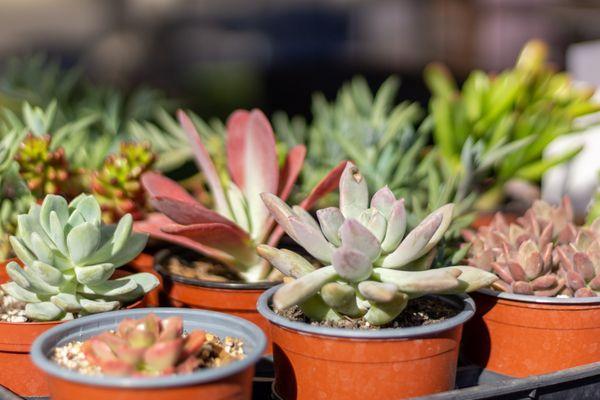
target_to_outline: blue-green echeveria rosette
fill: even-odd
[[[93,196],[82,194],[69,203],[62,196],[48,195],[41,205],[33,204],[27,214],[18,215],[17,235],[9,237],[15,253],[24,265],[23,269],[17,262],[10,262],[5,269],[12,280],[2,285],[2,289],[11,296],[27,304],[24,312],[30,321],[53,321],[118,309],[139,299],[159,285],[157,278],[150,273],[138,273],[115,279],[110,279],[116,269],[128,263],[141,253],[147,243],[147,235],[132,232],[133,218],[128,214],[121,218],[116,225],[103,225],[100,206]]]

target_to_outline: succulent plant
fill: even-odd
[[[474,216],[470,212],[479,195],[476,188],[489,170],[509,154],[528,144],[527,139],[509,144],[500,143],[485,153],[479,144],[467,141],[460,154],[460,169],[453,165],[449,167],[439,152],[428,148],[433,120],[424,116],[424,112],[418,104],[409,102],[395,103],[400,81],[395,77],[388,78],[374,95],[363,78],[358,77],[343,86],[334,102],[328,102],[322,94],[316,94],[313,99],[313,119],[310,124],[300,117],[288,118],[282,113],[276,114],[273,119],[277,134],[288,145],[305,144],[308,150],[306,165],[302,172],[303,192],[323,176],[323,172],[340,161],[351,160],[367,179],[371,193],[386,184],[396,197],[405,199],[407,207],[412,210],[408,223],[409,227],[413,227],[434,210],[450,202],[455,203],[454,218],[446,236],[452,238],[459,237],[460,230],[470,225]],[[320,201],[322,206],[335,204],[335,197],[328,197],[329,201]]]
[[[71,198],[75,192],[80,190],[78,183],[78,173],[71,168],[62,147],[51,151],[51,137],[47,135],[39,137],[32,135],[28,135],[23,141],[15,157],[19,166],[20,174],[26,182],[31,192],[36,198],[41,199],[47,194],[56,194]]]
[[[103,218],[106,223],[111,223],[116,221],[126,214],[131,214],[134,220],[142,219],[146,211],[145,193],[141,184],[141,175],[152,168],[155,158],[148,145],[141,143],[122,143],[119,153],[109,156],[105,161],[103,167],[98,171],[93,172],[91,186],[91,191],[98,201],[103,212]]]
[[[503,199],[503,190],[505,183],[514,178],[537,184],[546,170],[575,156],[580,148],[546,159],[542,158],[543,151],[552,140],[576,130],[574,122],[577,117],[599,111],[600,105],[590,100],[594,90],[573,85],[568,75],[555,72],[547,62],[547,46],[540,41],[531,41],[525,45],[514,68],[495,75],[489,75],[481,71],[475,71],[470,74],[460,91],[449,73],[443,66],[435,64],[426,68],[425,79],[432,92],[430,108],[434,121],[434,143],[446,162],[450,171],[459,172],[462,167],[461,155],[466,142],[480,146],[484,156],[501,145],[525,140],[529,142],[504,157],[489,170],[487,176],[494,182],[478,202],[481,208],[495,209]]]
[[[149,314],[145,318],[137,320],[131,319],[125,319],[120,322],[116,330],[102,333],[85,341],[82,346],[82,351],[91,365],[99,367],[104,375],[121,376],[152,376],[179,373],[188,373],[194,371],[201,363],[200,353],[206,340],[205,332],[198,330],[183,334],[183,320],[179,317],[172,317],[161,320],[153,314]]]
[[[169,127],[163,124],[164,110],[173,108],[173,102],[156,89],[140,88],[127,93],[103,86],[97,86],[86,80],[79,67],[63,68],[58,60],[51,60],[40,53],[32,56],[12,59],[8,61],[0,79],[0,107],[4,115],[0,115],[0,121],[17,128],[25,126],[37,135],[51,134],[55,146],[64,148],[68,158],[74,166],[89,169],[99,169],[108,154],[116,152],[120,143],[132,141],[149,142],[158,159],[156,168],[169,171],[189,160],[191,156],[184,133],[168,129],[152,130],[138,128],[142,126]]]
[[[301,209],[291,208],[275,195],[268,193],[262,195],[264,202],[280,226],[301,246],[324,266],[317,268],[306,258],[289,250],[260,245],[257,251],[285,275],[296,279],[283,285],[273,296],[273,306],[278,309],[285,309],[297,305],[312,320],[334,320],[343,317],[362,318],[374,325],[382,325],[393,321],[405,308],[409,300],[428,294],[443,294],[467,292],[489,285],[497,279],[493,274],[469,266],[456,266],[429,270],[438,243],[452,222],[453,204],[444,205],[429,215],[407,234],[407,215],[403,199],[398,200],[387,186],[378,190],[369,201],[367,182],[352,163],[347,163],[339,182],[340,208],[333,207],[317,210],[317,220]]]
[[[163,214],[151,214],[146,221],[136,223],[136,229],[148,233],[157,238],[190,248],[227,266],[243,280],[251,282],[268,279],[271,269],[268,263],[260,259],[255,250],[256,245],[263,243],[276,244],[284,232],[274,229],[275,225],[260,197],[261,192],[278,193],[284,200],[288,197],[303,165],[305,150],[304,146],[296,146],[290,150],[280,170],[274,136],[267,118],[258,110],[238,110],[232,114],[227,123],[227,156],[229,171],[218,172],[190,118],[183,112],[179,111],[179,120],[188,137],[198,165],[204,176],[213,201],[212,209],[201,204],[183,188],[173,181],[159,174],[150,172],[143,175],[142,182],[151,200],[152,206]],[[343,166],[341,164],[327,175],[298,207],[310,208],[320,197],[336,187]]]
[[[28,213],[19,215],[17,235],[10,238],[12,249],[25,266],[21,268],[15,261],[5,267],[11,281],[1,286],[4,291],[18,300],[26,303],[26,315],[30,320],[45,321],[71,318],[75,315],[84,315],[117,309],[140,298],[159,284],[157,278],[149,273],[134,274],[115,279],[110,279],[117,268],[134,259],[143,249],[147,241],[147,235],[132,232],[132,215],[125,215],[117,225],[102,225],[100,206],[93,196],[81,194],[68,205],[64,197],[48,194],[41,205],[33,204]]]
[[[477,232],[465,231],[465,237],[470,244],[467,261],[469,265],[488,271],[494,272],[500,279],[493,284],[494,289],[510,293],[543,296],[585,297],[596,296],[600,291],[600,219],[588,226],[578,227],[573,223],[573,213],[569,199],[565,197],[560,206],[554,206],[542,201],[536,201],[530,209],[514,223],[507,223],[506,219],[498,212],[490,226],[480,228]]]
[[[0,141],[0,261],[8,259],[12,254],[9,241],[9,236],[15,233],[17,222],[17,215],[27,210],[33,201],[33,198],[25,182],[19,174],[19,169],[17,164],[14,160],[14,155],[24,134],[20,134],[16,131],[12,131]]]

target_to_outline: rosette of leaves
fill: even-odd
[[[484,270],[494,272],[500,279],[493,284],[495,289],[510,293],[543,296],[585,297],[596,296],[600,293],[600,219],[587,226],[579,227],[573,223],[573,213],[569,199],[565,198],[560,206],[554,206],[539,200],[517,221],[509,224],[501,214],[497,214],[490,226],[482,227],[476,232],[465,232],[465,237],[470,243],[467,262],[471,265]]]
[[[202,363],[201,352],[206,341],[206,333],[200,330],[195,330],[184,334],[183,327],[183,320],[179,317],[160,319],[152,313],[139,320],[127,319],[120,322],[116,330],[102,333],[83,342],[82,351],[90,365],[99,367],[103,374],[114,376],[154,376],[172,374],[190,373],[199,367]]]
[[[227,136],[225,144],[227,152],[227,169],[219,172],[194,124],[184,111],[178,112],[181,125],[187,135],[199,169],[202,173],[213,202],[208,205],[203,204],[180,185],[166,177],[154,172],[145,173],[141,180],[150,198],[151,205],[160,212],[150,214],[147,219],[136,223],[136,229],[148,233],[156,238],[189,248],[225,266],[242,281],[254,282],[280,278],[268,263],[260,258],[256,252],[256,245],[265,243],[277,244],[284,232],[276,229],[274,222],[259,196],[263,192],[278,193],[283,199],[287,199],[302,168],[306,151],[303,145],[295,146],[287,153],[283,165],[279,162],[274,135],[270,123],[260,110],[236,110],[227,121]],[[319,199],[337,186],[343,163],[331,170],[296,208],[308,209]]]
[[[318,267],[299,254],[289,250],[280,250],[267,245],[259,245],[258,252],[286,276],[293,278],[276,291],[273,297],[273,306],[280,311],[297,305],[311,320],[319,321],[346,318],[362,318],[374,325],[384,325],[394,320],[406,307],[409,300],[429,294],[463,293],[488,286],[497,279],[493,274],[469,266],[458,266],[430,269],[437,245],[450,225],[454,206],[448,203],[430,214],[413,229],[407,231],[407,215],[403,199],[397,199],[387,186],[378,190],[370,200],[366,181],[354,165],[348,162],[339,183],[339,208],[333,207],[317,210],[317,221],[308,212],[291,208],[275,195],[264,192],[263,200],[280,227],[322,265]]]
[[[470,74],[460,90],[449,73],[443,66],[436,64],[428,66],[425,71],[425,79],[432,93],[430,108],[435,127],[433,137],[436,147],[449,169],[457,174],[463,168],[461,156],[465,146],[468,142],[481,147],[482,157],[504,144],[527,141],[526,145],[512,151],[490,168],[486,177],[493,182],[477,205],[486,209],[497,209],[504,196],[504,186],[509,180],[514,179],[537,184],[546,170],[570,159],[580,152],[580,147],[551,158],[542,158],[543,151],[549,143],[558,137],[576,131],[574,119],[600,110],[600,105],[592,101],[593,89],[574,86],[567,74],[556,72],[547,61],[547,46],[540,41],[531,41],[525,45],[514,68],[502,72],[496,75],[475,71]]]
[[[115,225],[102,225],[100,206],[93,196],[82,194],[70,203],[60,196],[48,195],[40,205],[36,204],[31,205],[29,212],[18,216],[18,227],[16,235],[9,238],[15,254],[24,264],[23,268],[15,262],[10,262],[5,269],[11,280],[1,286],[4,291],[18,300],[26,303],[25,314],[30,320],[39,321],[61,320],[89,314],[114,310],[140,299],[159,284],[155,275],[147,273],[134,274],[115,279],[111,278],[116,269],[128,263],[141,253],[147,242],[147,235],[132,232],[132,215],[126,215]]]
[[[100,170],[93,173],[91,185],[91,191],[98,201],[103,212],[103,218],[105,222],[110,223],[117,221],[126,214],[131,214],[135,220],[143,219],[146,211],[146,204],[145,193],[141,183],[141,176],[152,168],[155,158],[148,145],[141,143],[122,143],[119,153],[109,156]]]

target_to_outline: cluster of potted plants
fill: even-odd
[[[236,110],[225,123],[209,125],[190,112],[178,111],[174,120],[157,100],[157,114],[127,117],[114,133],[96,93],[87,87],[81,103],[97,105],[96,113],[86,114],[65,85],[57,102],[29,99],[18,107],[4,105],[0,128],[0,279],[0,383],[21,395],[70,399],[77,395],[92,399],[143,397],[150,399],[190,398],[251,399],[254,365],[264,356],[272,356],[275,372],[273,396],[286,400],[326,398],[406,398],[446,391],[454,388],[459,351],[486,370],[513,377],[529,377],[599,361],[600,220],[577,226],[568,198],[559,206],[536,200],[541,173],[573,156],[575,151],[544,160],[542,151],[554,138],[573,132],[576,117],[600,110],[587,89],[581,89],[546,64],[544,44],[532,41],[525,47],[515,67],[497,75],[473,72],[460,90],[441,66],[428,66],[425,78],[432,91],[429,114],[413,103],[395,104],[397,81],[391,77],[374,96],[360,78],[344,87],[333,104],[316,95],[312,122],[277,114],[272,122],[259,110]],[[190,158],[196,162],[198,174],[179,183],[170,172]]]

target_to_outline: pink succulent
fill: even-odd
[[[222,263],[234,270],[246,281],[253,282],[268,279],[272,269],[268,262],[261,259],[256,252],[256,246],[261,244],[276,245],[283,234],[283,230],[278,228],[261,198],[261,193],[273,193],[285,201],[289,196],[303,166],[306,150],[301,144],[289,150],[283,166],[279,169],[274,133],[268,120],[260,110],[255,109],[251,111],[238,110],[231,115],[227,123],[227,153],[229,174],[219,174],[190,118],[182,111],[178,111],[178,118],[188,138],[198,166],[204,175],[208,187],[214,200],[214,209],[206,208],[177,183],[157,173],[151,172],[144,174],[142,182],[155,209],[161,212],[152,214],[145,220],[136,224],[136,230],[147,233],[156,238],[189,248]],[[320,198],[337,187],[345,162],[343,162],[329,172],[298,207],[309,209]]]

